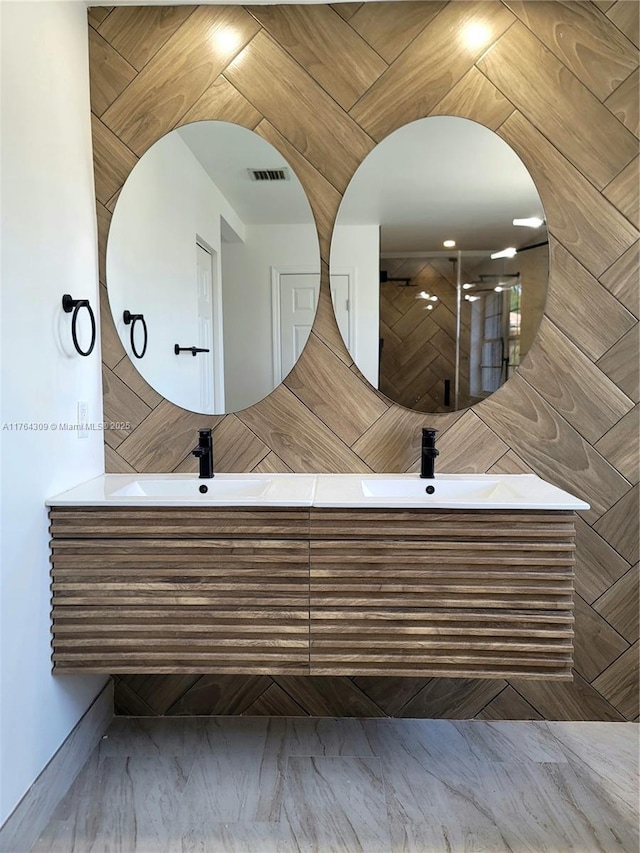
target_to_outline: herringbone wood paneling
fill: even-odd
[[[316,217],[325,272],[319,310],[311,340],[293,374],[266,400],[236,416],[210,419],[225,449],[218,470],[375,471],[414,470],[419,451],[419,428],[427,422],[441,431],[442,463],[450,470],[531,470],[590,501],[593,508],[578,520],[576,584],[582,599],[576,615],[579,671],[572,683],[369,677],[122,676],[115,679],[119,713],[282,713],[620,720],[637,717],[637,602],[628,600],[637,552],[637,426],[631,403],[638,402],[638,341],[637,167],[638,3],[418,1],[293,7],[116,7],[107,13],[91,9],[91,81],[102,284],[108,223],[119,190],[138,157],[162,134],[185,122],[209,118],[231,120],[253,128],[283,152],[305,185]],[[469,413],[424,416],[388,402],[363,380],[339,339],[326,286],[328,251],[337,206],[351,175],[375,143],[406,122],[430,114],[461,114],[498,131],[523,159],[536,182],[547,213],[551,250],[547,324],[524,364],[521,376]],[[194,470],[188,437],[202,420],[157,397],[136,379],[103,308],[103,357],[107,371],[105,419],[133,421],[130,434],[109,437],[108,470]],[[484,27],[485,42],[471,45],[464,40],[472,25]],[[236,40],[215,39],[227,27],[235,27]],[[314,376],[325,376],[320,392]]]

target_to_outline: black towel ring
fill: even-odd
[[[143,314],[131,314],[127,309],[123,313],[123,320],[126,325],[131,325],[130,334],[130,341],[131,349],[135,357],[140,359],[145,355],[148,342],[148,332],[146,323]],[[134,338],[134,330],[137,321],[140,321],[142,325],[144,336],[144,342],[141,352],[137,351]]]
[[[96,340],[96,324],[94,314],[88,299],[75,300],[68,293],[62,296],[62,307],[65,313],[73,313],[71,326],[72,338],[75,349],[82,356],[89,356],[94,348]],[[86,308],[89,314],[91,325],[91,342],[87,350],[83,351],[79,345],[77,335],[77,319],[80,308]]]

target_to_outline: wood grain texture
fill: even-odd
[[[628,397],[585,355],[564,336],[553,323],[544,318],[540,326],[537,337],[520,370],[520,375],[528,382],[590,443],[597,442],[610,428],[623,421],[624,417],[633,407],[633,401]],[[599,401],[598,407],[590,405],[595,398]],[[628,425],[624,435],[632,434]]]
[[[594,446],[609,462],[633,484],[639,483],[640,475],[640,412],[638,406],[631,410],[612,427]]]
[[[102,116],[105,124],[139,156],[157,139],[171,129],[256,33],[259,27],[253,18],[240,7],[223,7],[219,10],[200,5],[193,13],[169,40],[164,49],[155,54],[129,86]],[[227,33],[233,33],[233,38],[227,37]]]
[[[634,719],[639,712],[637,686],[640,657],[639,653],[640,645],[637,641],[594,681],[595,688],[623,715],[628,719]]]
[[[636,241],[600,278],[600,281],[636,318],[640,316],[640,288],[638,284],[638,270],[640,258],[640,241]]]
[[[639,22],[639,11],[637,3],[627,0],[617,0],[606,13],[608,18],[615,23],[618,28],[638,47],[640,47]]]
[[[609,183],[637,152],[637,140],[586,87],[577,80],[560,61],[556,60],[544,46],[522,23],[518,22],[477,62],[480,69],[548,139],[555,133],[556,144],[563,155],[600,189]]]
[[[638,184],[639,180],[639,158],[637,156],[618,174],[604,190],[605,197],[615,205],[636,227],[640,227],[639,192]]]
[[[631,489],[605,514],[594,524],[594,529],[604,538],[627,560],[631,563],[637,562],[640,557],[639,548],[639,496],[640,488],[637,484]]]
[[[344,435],[353,435],[365,421],[345,391],[323,398],[317,389],[309,399],[319,417],[286,388],[241,415],[255,442],[233,420],[210,419],[227,432],[229,453],[219,441],[218,471],[226,465],[251,465],[254,471],[413,471],[419,455],[420,428],[426,424],[440,429],[441,464],[464,465],[474,470],[533,471],[591,501],[596,509],[577,520],[576,588],[590,606],[629,573],[630,563],[590,525],[617,503],[633,483],[634,424],[628,413],[615,422],[606,405],[597,405],[584,394],[586,376],[605,374],[624,396],[637,401],[638,233],[627,200],[633,177],[633,166],[620,168],[601,193],[581,171],[582,168],[600,182],[622,158],[617,142],[638,132],[637,61],[628,44],[637,44],[637,3],[600,0],[596,3],[512,3],[423,2],[342,3],[331,9],[356,36],[342,35],[361,48],[366,43],[389,66],[347,114],[324,87],[343,86],[337,51],[317,36],[328,19],[327,8],[312,5],[304,7],[306,29],[297,28],[299,62],[280,39],[258,32],[255,17],[241,8],[117,7],[91,10],[88,21],[110,47],[107,53],[141,70],[101,115],[111,112],[119,130],[99,124],[95,138],[100,281],[105,284],[104,262],[110,214],[122,183],[137,159],[128,144],[130,133],[146,148],[172,126],[203,119],[230,120],[254,128],[284,154],[307,190],[318,227],[323,260],[323,286],[313,334],[363,383],[337,331],[327,285],[331,230],[346,182],[373,144],[369,134],[376,125],[381,138],[395,127],[430,113],[461,115],[498,130],[533,173],[546,213],[551,236],[551,281],[545,314],[559,332],[546,356],[553,363],[554,398],[521,381],[503,402],[499,395],[476,408],[460,427],[465,448],[455,455],[455,432],[447,439],[447,431],[461,415],[421,415],[394,405],[372,388],[358,396],[364,410],[388,409],[350,446],[333,430],[345,420]],[[106,303],[102,311],[103,358],[114,378],[105,401],[105,420],[116,421],[127,407],[116,393],[153,409],[116,449],[106,444],[108,471],[189,469],[199,418],[158,399],[138,379],[115,334]],[[549,92],[511,91],[519,110],[474,63],[508,36],[511,23],[526,30],[523,43],[544,47],[513,59],[518,67],[538,55],[544,67],[534,69],[535,78],[549,81]],[[519,696],[542,716],[619,719],[621,715],[578,675],[573,687],[561,683]],[[348,678],[315,682],[308,701],[302,688],[294,700],[305,712],[342,713],[341,691],[357,700],[355,707],[383,712],[371,696],[390,696],[394,682],[372,675],[358,686]],[[569,111],[580,109],[586,91],[586,115],[603,117],[602,127],[615,127],[612,137],[602,142],[602,130],[577,117],[579,133],[562,119],[549,125],[549,116],[539,115],[541,100],[566,105],[568,92],[581,93]],[[214,32],[235,20],[240,22],[240,41],[257,33],[231,63],[232,55],[209,50],[206,21]],[[407,702],[423,685],[442,698],[428,706],[432,715],[451,714],[444,680],[409,679]],[[518,704],[489,697],[480,705],[464,696],[474,696],[474,680],[455,681],[463,713],[476,714],[495,699],[496,714]],[[95,55],[91,58],[91,89],[114,95],[114,68]],[[136,693],[143,683],[130,674],[120,680],[119,708],[138,713]],[[489,22],[488,41],[471,53],[459,40],[470,23]],[[322,348],[303,352],[299,370],[306,378],[305,388],[316,372],[315,357],[322,355],[323,370],[336,363],[329,360]],[[559,353],[579,348],[580,377],[572,377]],[[220,695],[238,690],[237,682],[218,681]],[[150,709],[148,690],[138,701],[148,714],[164,711]],[[482,441],[473,441],[473,424],[482,419]],[[242,453],[232,453],[233,436],[243,445]],[[172,677],[155,676],[159,691]],[[188,697],[187,686],[167,691]],[[575,75],[568,89],[562,84],[567,74]],[[509,450],[496,460],[495,453],[505,445]]]
[[[531,3],[520,0],[507,0],[507,6],[539,39],[601,102],[622,84],[638,67],[637,49],[611,22],[588,3],[580,2],[568,2],[560,4],[545,1]]]
[[[640,136],[640,106],[638,102],[640,97],[640,72],[636,70],[611,94],[605,103],[608,108],[635,136]]]
[[[637,604],[640,592],[640,565],[636,564],[612,586],[593,604],[593,608],[599,613],[630,643],[636,642],[640,636],[640,620]]]
[[[89,61],[92,66],[100,68],[100,73],[91,77],[90,84],[91,110],[95,115],[100,116],[110,105],[136,75],[136,70],[103,38],[93,29],[93,28],[89,28]]]
[[[184,5],[172,7],[116,7],[108,20],[100,24],[99,30],[102,36],[134,67],[139,71],[165,43],[194,11],[196,5]]]
[[[309,9],[302,5],[250,6],[246,7],[268,32],[322,87],[343,109],[348,110],[356,101],[386,69],[387,65],[365,40],[329,6],[322,6],[318,9]],[[334,61],[337,53],[340,57],[340,62]],[[331,51],[327,51],[326,45],[331,45]]]
[[[629,644],[595,609],[591,607],[578,595],[575,599],[574,613],[575,617],[575,636],[574,641],[575,669],[585,680],[590,681],[594,679],[624,652],[628,649]]]
[[[349,114],[378,142],[399,126],[428,114],[447,92],[471,67],[484,52],[488,42],[492,42],[513,23],[514,18],[503,5],[490,0],[481,4],[461,0],[456,3],[449,3],[419,34],[398,58],[358,102]],[[487,34],[486,41],[470,46],[464,39],[465,28],[474,28]]]

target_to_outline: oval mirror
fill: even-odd
[[[156,391],[178,406],[200,413],[219,414],[242,410],[268,395],[292,369],[307,340],[316,311],[320,280],[320,254],[317,233],[309,202],[297,176],[274,147],[247,128],[225,122],[205,121],[185,125],[161,138],[139,160],[122,188],[112,219],[107,246],[106,273],[110,306],[122,344],[142,376]]]
[[[399,129],[376,146],[353,175],[339,209],[331,244],[330,275],[332,299],[337,322],[346,345],[358,368],[371,384],[396,403],[420,412],[444,412],[468,407],[490,395],[514,373],[533,340],[543,314],[548,280],[548,245],[544,211],[533,181],[519,157],[497,134],[476,122],[458,117],[438,116],[418,120]]]

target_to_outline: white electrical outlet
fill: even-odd
[[[88,402],[84,401],[78,401],[77,406],[77,435],[78,439],[85,439],[89,437],[89,432],[87,428],[88,420]]]

